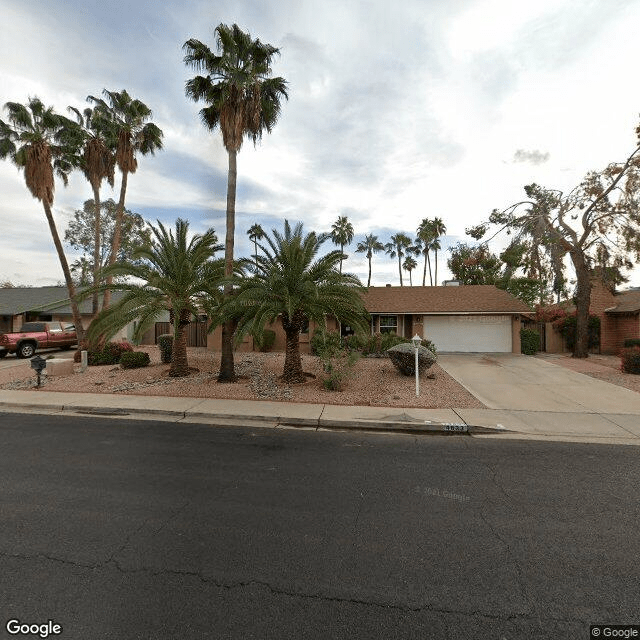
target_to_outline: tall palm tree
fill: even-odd
[[[411,240],[405,233],[399,233],[392,235],[389,242],[385,244],[385,252],[393,259],[397,257],[398,261],[399,274],[400,282],[400,286],[403,286],[402,273],[402,258],[405,256],[406,252],[411,245]]]
[[[368,276],[367,287],[371,286],[370,285],[372,268],[371,265],[373,253],[377,253],[380,251],[384,250],[384,246],[378,239],[376,235],[369,234],[365,237],[364,241],[357,244],[356,252],[360,252],[365,253],[368,260],[369,271]]]
[[[115,156],[107,140],[109,132],[109,121],[97,110],[93,110],[87,106],[82,113],[74,107],[68,107],[69,111],[74,113],[82,132],[83,142],[83,152],[81,168],[93,191],[94,213],[94,249],[93,272],[93,286],[97,287],[99,275],[101,250],[101,211],[100,192],[101,184],[105,178],[113,188],[114,180]],[[98,290],[93,293],[92,304],[92,312],[94,316],[99,312]]]
[[[156,151],[162,149],[163,132],[158,126],[151,122],[152,112],[147,105],[137,99],[132,99],[125,89],[119,92],[104,89],[103,94],[107,100],[88,95],[87,100],[93,103],[101,118],[109,124],[104,128],[111,136],[111,143],[115,148],[115,161],[121,173],[121,183],[120,194],[116,212],[115,231],[108,266],[112,266],[115,262],[121,244],[122,222],[124,213],[128,176],[136,172],[138,165],[136,155],[154,155]],[[103,301],[103,310],[110,305],[110,289],[105,289]],[[113,276],[108,276],[107,284],[111,284]]]
[[[127,280],[102,285],[101,290],[121,291],[124,295],[114,304],[103,310],[92,323],[88,333],[90,340],[94,340],[99,336],[110,336],[134,320],[138,322],[133,338],[140,338],[162,311],[169,311],[174,329],[174,342],[169,375],[177,377],[189,375],[185,328],[210,295],[210,289],[223,277],[223,263],[212,259],[215,253],[222,249],[213,229],[188,239],[189,223],[178,218],[175,231],[166,229],[159,221],[157,228],[150,225],[154,237],[150,245],[140,247],[133,255],[133,259],[141,262],[117,262],[105,269],[104,274],[114,276],[125,276]]]
[[[438,263],[437,259],[438,255],[438,250],[441,249],[440,238],[442,236],[446,233],[446,226],[441,218],[435,217],[432,222],[431,226],[433,234],[433,239],[432,248],[434,252],[435,274],[435,286],[438,286],[438,277],[437,275]]]
[[[262,246],[265,254],[258,257],[260,268],[254,277],[238,281],[239,289],[223,306],[223,314],[239,317],[238,331],[242,334],[261,332],[266,323],[274,322],[279,318],[286,336],[286,348],[283,378],[287,382],[296,383],[305,381],[299,349],[299,337],[302,329],[309,320],[323,326],[327,315],[332,315],[338,320],[363,329],[368,327],[366,312],[360,293],[364,290],[360,281],[355,275],[339,273],[338,267],[342,253],[336,249],[318,258],[319,250],[328,237],[322,233],[319,237],[314,232],[304,235],[302,223],[297,224],[293,229],[285,219],[284,232],[272,231],[273,238],[267,235]]]
[[[281,110],[281,100],[288,98],[285,79],[271,76],[271,65],[273,57],[279,53],[279,49],[251,38],[250,34],[242,31],[235,23],[230,27],[220,23],[215,29],[216,53],[197,39],[189,39],[183,46],[185,64],[197,71],[206,72],[187,81],[185,91],[187,97],[197,102],[202,101],[208,105],[200,110],[200,116],[203,123],[210,131],[220,128],[224,146],[228,154],[228,171],[225,248],[225,274],[230,277],[233,273],[234,253],[235,209],[237,173],[237,156],[245,137],[252,139],[255,144],[262,136],[265,130],[270,133],[278,120]],[[233,354],[233,335],[236,329],[234,320],[229,320],[223,324],[222,337],[222,349],[219,382],[235,382]],[[227,285],[226,294],[231,296],[232,289]]]
[[[407,256],[404,261],[402,267],[409,273],[410,281],[410,286],[412,286],[412,279],[411,274],[412,270],[417,267],[417,262],[412,256]]]
[[[254,223],[246,232],[249,238],[254,244],[255,251],[254,253],[256,274],[258,269],[258,262],[257,258],[258,254],[258,247],[257,243],[265,237],[265,233],[263,229],[260,224]]]
[[[433,286],[433,280],[430,259],[430,254],[434,237],[433,224],[431,220],[425,218],[420,223],[417,229],[417,233],[416,246],[419,246],[424,256],[424,262],[423,281],[422,286],[426,286],[426,281],[427,265],[429,270],[430,286]]]
[[[345,245],[349,245],[352,241],[354,236],[354,230],[352,225],[346,216],[339,216],[335,223],[332,226],[332,230],[330,236],[334,244],[339,245],[341,253],[343,253]],[[340,274],[342,271],[342,263],[343,259],[341,259],[339,268]]]
[[[14,102],[5,103],[5,109],[8,114],[7,123],[0,119],[0,159],[9,158],[19,169],[23,169],[26,185],[32,195],[42,203],[47,221],[63,272],[79,341],[84,340],[84,331],[76,297],[76,291],[68,264],[52,213],[52,207],[54,200],[54,173],[63,180],[65,187],[68,181],[68,173],[76,166],[79,136],[77,125],[71,120],[55,113],[52,107],[46,108],[39,98],[33,96],[26,105]]]

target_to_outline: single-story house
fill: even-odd
[[[509,293],[492,285],[450,285],[429,287],[400,287],[396,286],[370,287],[364,295],[365,306],[371,316],[371,333],[391,331],[409,339],[416,334],[432,341],[440,352],[509,352],[520,353],[520,329],[522,316],[532,311],[527,305]]]

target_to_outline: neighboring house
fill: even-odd
[[[520,329],[522,316],[531,313],[531,308],[507,292],[492,285],[467,285],[463,286],[413,287],[370,287],[363,295],[365,306],[371,317],[371,333],[393,332],[409,339],[416,333],[422,337],[432,340],[438,351],[467,352],[509,352],[520,353]],[[279,322],[269,327],[277,333],[273,350],[280,351],[285,349],[284,333]],[[219,326],[213,333],[209,334],[208,348],[219,352],[221,343],[221,330]],[[309,353],[309,339],[315,328],[313,324],[301,334],[300,345],[301,352]],[[239,347],[238,351],[252,351],[253,340],[247,336]],[[329,331],[339,329],[335,319],[328,318],[327,323]],[[350,328],[343,325],[340,329],[344,335],[351,332]]]
[[[531,313],[531,309],[524,303],[507,292],[492,285],[452,285],[432,287],[370,287],[364,295],[365,306],[371,315],[371,333],[393,331],[403,337],[411,338],[414,334],[432,340],[439,352],[507,352],[520,353],[520,331],[522,315]]]
[[[616,354],[623,348],[625,340],[631,338],[640,339],[640,290],[634,289],[618,292],[612,292],[599,280],[593,280],[592,285],[590,314],[598,316],[601,322],[600,331],[600,352],[604,354]],[[568,351],[560,335],[553,328],[552,323],[547,323],[546,332],[547,336],[546,345],[546,352],[561,352]],[[576,309],[572,302],[566,301],[552,306],[562,308],[569,314],[574,313]]]
[[[25,322],[41,320],[46,321],[58,321],[73,324],[73,318],[69,302],[67,288],[63,286],[48,286],[44,287],[22,287],[0,288],[0,332],[19,331]],[[80,310],[84,328],[88,327],[93,317],[92,310],[92,299],[84,299],[80,305]],[[129,326],[119,332],[114,339],[122,339],[127,338],[132,334],[133,326]],[[112,300],[117,300],[120,292],[113,292]]]

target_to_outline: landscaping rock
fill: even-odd
[[[409,376],[415,375],[415,349],[412,343],[401,343],[387,350],[386,352],[397,370],[404,375]],[[432,352],[421,345],[418,349],[418,363],[419,375],[427,370],[436,362],[437,358]]]

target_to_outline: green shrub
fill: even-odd
[[[427,349],[437,356],[437,349],[434,343],[430,340],[426,339],[422,339],[421,342],[421,346]]]
[[[325,375],[321,378],[323,386],[328,390],[337,391],[342,391],[346,382],[353,374],[353,368],[360,356],[357,351],[351,351],[346,348],[337,350],[330,354],[325,351],[325,354],[321,356]]]
[[[627,348],[638,346],[640,346],[640,338],[630,338],[624,340],[624,347]]]
[[[101,351],[88,351],[88,365],[92,366],[113,365],[118,364],[123,353],[133,351],[133,346],[129,343],[125,341],[120,342],[112,342],[106,343]]]
[[[324,329],[317,329],[311,338],[310,343],[311,352],[315,355],[319,356],[330,355],[337,352],[341,349],[341,343],[340,334],[336,331],[327,331]]]
[[[253,335],[254,345],[262,352],[266,352],[270,350],[273,346],[275,342],[276,336],[275,331],[268,329],[264,329],[261,333]]]
[[[532,355],[539,351],[540,341],[540,335],[537,330],[521,328],[520,332],[521,346],[521,354]]]
[[[575,346],[577,319],[576,312],[561,318],[553,322],[554,327],[559,331],[565,340],[566,346],[570,351],[574,351]],[[588,325],[588,349],[591,350],[598,348],[600,344],[600,318],[590,314]]]
[[[160,352],[161,361],[163,364],[167,364],[171,363],[172,357],[173,342],[174,338],[173,334],[163,334],[158,337],[157,342]]]
[[[621,360],[621,370],[626,373],[636,374],[640,374],[640,346],[634,346],[632,347],[623,349],[620,354]]]
[[[120,357],[120,364],[121,368],[126,369],[138,368],[148,366],[150,363],[150,357],[148,353],[144,352],[137,352],[133,351],[123,353]]]

